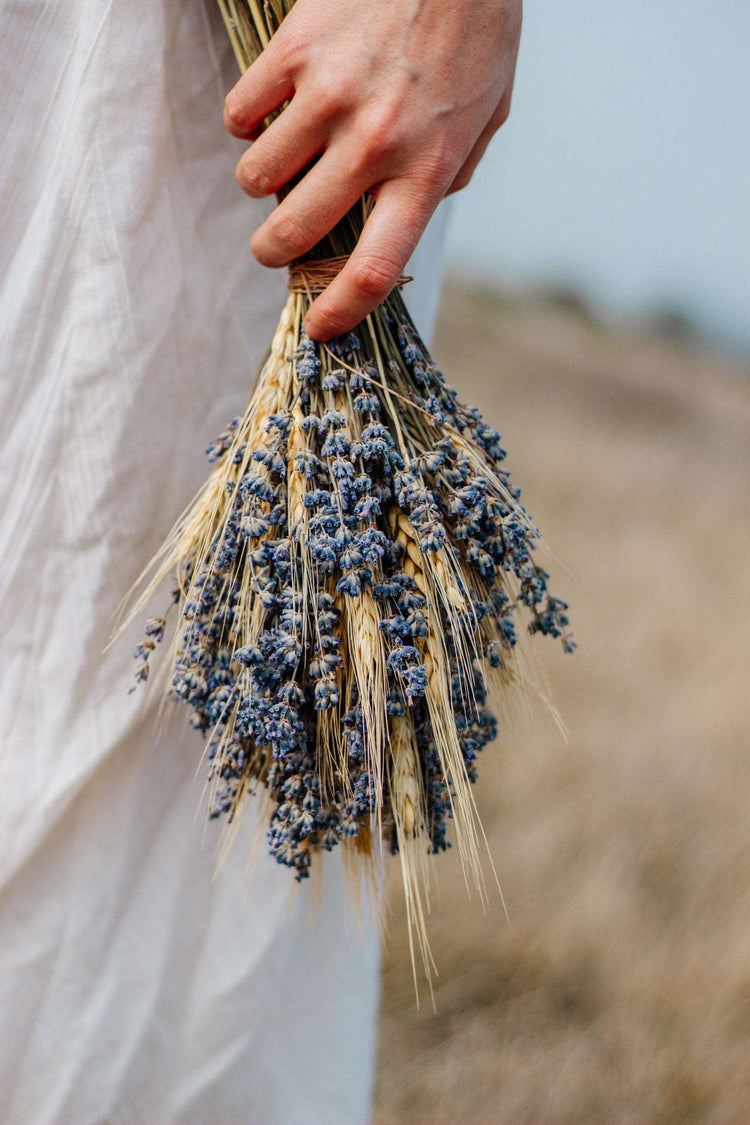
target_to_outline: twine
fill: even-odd
[[[305,259],[292,263],[289,267],[288,289],[293,293],[305,294],[318,293],[326,289],[341,271],[349,259],[349,254],[321,259]],[[413,280],[410,276],[401,275],[397,280],[393,288],[399,288]]]

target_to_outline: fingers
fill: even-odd
[[[265,266],[276,267],[285,265],[309,250],[324,237],[357,201],[370,185],[372,178],[365,167],[353,168],[342,146],[332,145],[256,231],[251,242],[251,248],[257,260]]]
[[[294,84],[289,72],[279,66],[275,52],[268,48],[251,65],[227,95],[224,104],[223,119],[225,128],[234,136],[243,139],[250,139],[257,131],[265,119],[294,94]]]
[[[310,337],[325,341],[360,323],[388,294],[397,281],[441,197],[467,184],[494,133],[509,113],[513,66],[507,60],[501,69],[491,55],[490,79],[481,86],[481,98],[456,97],[449,123],[444,122],[443,76],[431,92],[432,71],[425,69],[423,86],[404,87],[400,68],[394,85],[389,51],[384,47],[378,83],[370,72],[377,60],[374,54],[353,81],[323,65],[330,42],[340,36],[344,47],[338,57],[348,58],[360,40],[347,38],[349,23],[329,19],[330,7],[310,2],[312,29],[304,17],[308,9],[301,3],[226,98],[224,118],[228,131],[239,138],[257,138],[237,165],[237,179],[249,196],[268,196],[299,179],[251,239],[252,250],[261,265],[280,267],[305,254],[329,233],[366,190],[377,198],[357,245],[341,273],[311,305],[305,321]],[[485,97],[495,89],[503,95],[489,122],[483,114],[492,110]],[[262,123],[287,103],[282,111],[262,134]],[[474,66],[476,51],[468,54],[467,73]]]
[[[481,134],[450,186],[446,194],[450,194],[461,190],[468,185],[495,131],[488,128]]]
[[[446,194],[450,194],[463,189],[469,183],[493,136],[506,121],[509,116],[512,92],[512,82],[486,126],[485,126],[453,181]]]
[[[312,304],[305,319],[306,330],[313,339],[327,340],[354,327],[382,302],[397,282],[444,190],[427,194],[410,180],[398,179],[385,182],[378,191],[376,204],[365,224],[361,237],[346,266],[330,285]]]
[[[239,184],[247,194],[255,198],[264,197],[278,191],[298,172],[323,150],[327,137],[327,131],[321,121],[311,118],[309,112],[296,97],[289,104],[270,126],[258,137],[238,162],[236,176]]]

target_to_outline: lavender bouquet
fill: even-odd
[[[407,312],[399,287],[353,331],[327,344],[315,344],[304,334],[303,319],[313,297],[329,282],[356,244],[372,202],[365,197],[290,275],[289,297],[244,415],[233,420],[207,451],[214,470],[137,584],[128,619],[141,611],[168,575],[173,578],[177,623],[167,664],[170,695],[184,700],[207,743],[210,815],[233,821],[249,796],[262,786],[271,802],[266,841],[273,856],[303,880],[318,853],[342,846],[364,860],[378,839],[400,856],[411,940],[416,935],[428,979],[432,965],[426,935],[430,856],[448,847],[448,821],[465,868],[482,892],[479,824],[472,792],[478,754],[497,733],[497,723],[486,704],[491,687],[501,699],[531,686],[521,636],[537,633],[559,638],[569,652],[567,605],[548,591],[548,575],[531,557],[538,535],[509,479],[498,434],[447,385]],[[294,0],[217,0],[239,63],[244,70],[266,45]],[[147,680],[152,652],[165,635],[166,615],[149,619],[137,655],[136,681]]]

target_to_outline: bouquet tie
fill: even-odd
[[[336,278],[349,260],[350,255],[340,255],[335,257],[323,258],[305,258],[294,263],[289,267],[287,287],[291,292],[304,294],[319,293],[326,289],[331,282]],[[401,275],[397,280],[393,288],[400,288],[413,280],[411,276]]]
[[[479,847],[481,829],[473,794],[479,752],[497,735],[497,720],[487,704],[490,690],[505,711],[520,693],[539,695],[528,637],[536,633],[556,637],[571,652],[566,603],[549,592],[547,573],[532,556],[539,535],[510,480],[498,432],[457,399],[418,333],[401,296],[402,277],[381,305],[353,330],[322,346],[305,335],[304,319],[314,295],[333,280],[355,247],[374,202],[365,196],[290,274],[290,294],[246,408],[207,449],[212,472],[137,582],[126,625],[171,575],[174,593],[168,611],[147,621],[144,640],[136,649],[136,682],[147,680],[153,650],[165,635],[168,612],[176,608],[177,624],[163,669],[169,695],[188,704],[192,724],[206,739],[210,814],[231,824],[260,787],[268,800],[267,843],[271,854],[302,880],[320,854],[339,846],[366,863],[377,840],[400,857],[413,962],[415,935],[428,981],[434,967],[426,937],[431,855],[450,847],[449,824],[467,877],[485,894]],[[294,0],[218,0],[239,62],[244,69],[268,41]]]

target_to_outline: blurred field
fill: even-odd
[[[376,1097],[376,1125],[552,1125],[750,1122],[750,371],[710,355],[689,339],[599,325],[572,303],[502,300],[455,287],[446,291],[435,354],[464,399],[478,403],[501,430],[515,480],[560,563],[550,562],[555,591],[568,598],[580,651],[566,658],[549,640],[538,646],[572,737],[566,745],[541,712],[484,751],[477,794],[513,926],[509,928],[496,897],[486,915],[466,893],[454,853],[435,860],[441,888],[429,928],[438,969],[435,1016],[426,1000],[416,1012],[396,863],[392,870],[393,921],[387,948]]]

